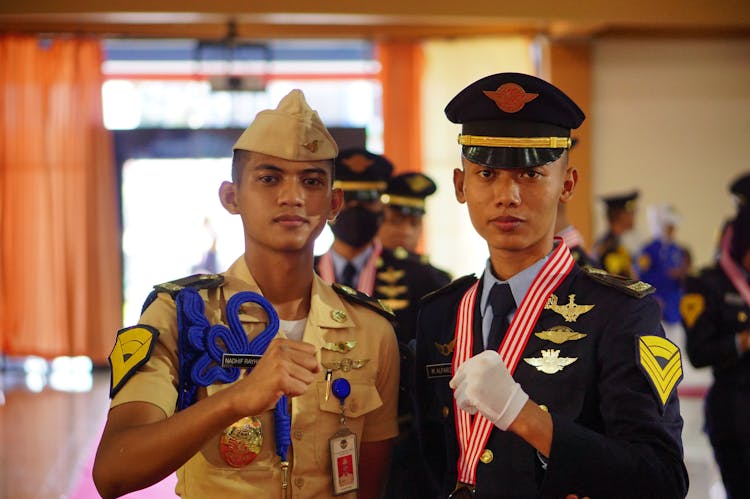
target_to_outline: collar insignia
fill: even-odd
[[[546,374],[554,374],[560,371],[565,367],[571,364],[577,360],[577,358],[559,357],[560,351],[561,350],[550,349],[541,351],[542,357],[540,358],[524,358],[524,361],[533,366],[538,370]]]
[[[595,305],[580,305],[575,303],[575,294],[569,295],[569,302],[564,305],[558,305],[558,299],[556,295],[552,294],[549,298],[547,304],[545,305],[545,309],[550,309],[559,314],[562,315],[566,322],[575,322],[579,316],[591,310]]]

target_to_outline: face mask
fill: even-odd
[[[377,232],[381,222],[381,213],[368,210],[362,206],[357,205],[340,212],[335,221],[331,226],[332,232],[336,238],[356,248],[363,246],[373,239]]]

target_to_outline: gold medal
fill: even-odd
[[[239,468],[248,464],[256,458],[261,449],[263,440],[261,420],[257,415],[240,419],[224,430],[220,440],[220,451],[223,458],[228,465]]]

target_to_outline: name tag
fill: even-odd
[[[221,364],[222,368],[236,367],[239,368],[248,368],[255,367],[261,357],[260,355],[244,354],[228,354],[226,353],[222,355],[222,362]]]
[[[427,376],[428,379],[452,377],[452,363],[444,363],[442,364],[432,364],[426,366]]]

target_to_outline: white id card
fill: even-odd
[[[333,495],[339,495],[354,491],[359,489],[356,435],[348,430],[338,432],[328,440],[331,454]]]

